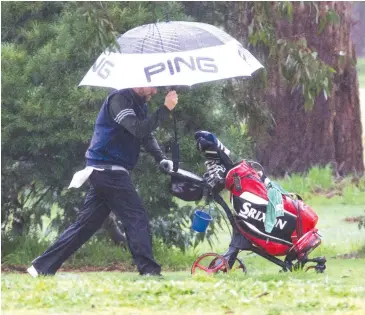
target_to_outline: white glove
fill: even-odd
[[[164,171],[168,171],[166,172],[172,171],[173,167],[173,163],[172,161],[167,159],[163,159],[160,163],[160,168]]]

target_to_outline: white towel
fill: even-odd
[[[94,169],[99,171],[103,171],[105,169],[101,169],[90,166],[87,166],[86,168],[82,170],[75,173],[70,184],[68,188],[78,188],[82,186],[90,176]]]

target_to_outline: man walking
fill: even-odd
[[[69,187],[80,187],[89,177],[90,187],[83,206],[75,222],[64,231],[55,243],[48,248],[43,254],[35,259],[27,270],[34,278],[40,275],[54,275],[64,262],[92,236],[100,227],[111,211],[122,221],[125,228],[128,245],[134,261],[141,275],[160,275],[161,267],[154,259],[152,251],[152,241],[147,214],[134,187],[129,174],[136,164],[140,153],[141,144],[154,157],[157,163],[168,164],[172,169],[172,161],[167,160],[151,132],[157,128],[160,121],[168,117],[171,110],[176,106],[178,99],[176,92],[171,90],[166,96],[164,105],[159,107],[151,116],[147,117],[147,103],[158,90],[152,86],[115,91],[106,98],[96,120],[94,132],[90,145],[86,153],[86,168],[75,174]]]

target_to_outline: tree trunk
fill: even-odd
[[[254,121],[250,121],[250,131],[256,143],[256,154],[259,161],[270,174],[282,175],[286,172],[303,172],[315,165],[335,164],[340,174],[347,174],[353,172],[363,173],[364,169],[361,135],[362,131],[360,116],[359,88],[355,63],[356,55],[351,38],[351,2],[316,2],[322,14],[326,5],[332,8],[340,15],[341,23],[327,26],[322,33],[318,34],[318,25],[315,21],[316,11],[295,1],[293,5],[293,24],[282,20],[277,22],[277,38],[289,38],[305,35],[309,47],[318,52],[319,57],[336,70],[331,95],[326,101],[322,93],[316,100],[313,110],[306,112],[304,108],[304,99],[300,91],[292,92],[280,74],[279,65],[271,65],[268,69],[269,87],[265,96],[266,101],[276,123],[275,127],[269,131],[267,127],[262,125],[256,126]],[[340,51],[346,52],[344,58],[340,57]]]
[[[340,23],[327,25],[322,32],[318,34],[319,26],[316,22],[316,10],[313,4],[297,2],[293,2],[293,18],[291,23],[285,20],[276,20],[275,30],[277,39],[283,38],[288,39],[305,36],[308,45],[311,49],[318,52],[319,57],[337,71],[334,77],[333,86],[327,101],[322,93],[316,100],[312,111],[304,111],[304,98],[300,90],[291,92],[291,88],[280,72],[280,67],[277,62],[268,66],[268,85],[264,99],[276,123],[274,127],[263,123],[255,118],[249,118],[249,131],[256,144],[256,158],[265,168],[269,174],[278,175],[283,175],[287,172],[303,172],[315,165],[323,166],[329,163],[333,164],[341,175],[353,172],[363,173],[364,167],[361,134],[362,136],[358,79],[356,69],[356,54],[351,38],[351,31],[354,23],[351,17],[352,9],[352,2],[316,2],[322,19],[326,13],[326,6],[336,11],[340,17]],[[213,19],[210,13],[214,8],[209,2],[198,12],[197,3],[192,3],[186,7],[187,13],[196,16],[201,21],[216,24],[222,24],[230,34],[246,46],[249,28],[255,11],[251,10],[259,3],[241,1],[234,2],[215,2],[215,7],[224,18],[218,21]],[[237,106],[248,93],[244,86],[233,98]],[[252,51],[255,56],[259,58],[258,50]],[[345,57],[340,57],[340,51],[345,52]]]

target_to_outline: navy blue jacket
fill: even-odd
[[[140,152],[141,144],[145,147],[146,151],[152,154],[158,163],[165,157],[152,133],[158,126],[160,121],[168,117],[169,111],[167,107],[163,105],[159,108],[149,117],[147,115],[147,105],[141,97],[136,94],[132,89],[113,91],[104,102],[96,120],[93,136],[89,147],[85,155],[88,166],[109,165],[119,165],[129,170],[133,169],[137,162]]]

